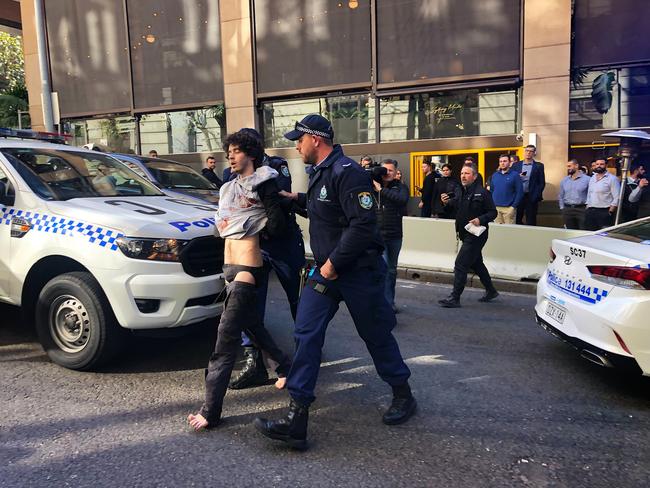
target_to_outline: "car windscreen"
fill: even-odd
[[[53,150],[42,148],[4,148],[0,151],[35,193],[46,200],[67,200],[75,198],[129,196],[159,196],[164,195],[152,183],[139,176],[116,160],[106,155],[70,150]]]
[[[607,237],[639,243],[650,243],[650,218],[631,223],[618,227],[607,232]]]
[[[216,190],[210,181],[189,167],[178,163],[166,161],[150,160],[144,163],[147,168],[162,187],[170,189],[189,189]]]

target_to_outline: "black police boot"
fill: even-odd
[[[397,386],[393,386],[393,400],[391,405],[388,410],[384,413],[382,420],[385,425],[397,425],[405,422],[416,412],[417,403],[411,392],[410,385],[406,383],[403,385]]]
[[[245,347],[245,353],[246,362],[244,367],[236,378],[231,381],[228,388],[235,390],[249,388],[268,384],[268,374],[260,350],[254,347]]]
[[[298,450],[306,450],[308,446],[307,442],[308,406],[302,405],[291,399],[289,407],[289,411],[286,417],[278,420],[269,420],[262,418],[256,418],[254,421],[255,428],[266,437],[285,442],[290,448]]]
[[[460,308],[461,306],[459,299],[454,296],[455,295],[450,295],[450,296],[444,299],[439,300],[438,302],[442,307],[449,308]]]
[[[485,294],[480,298],[477,300],[480,302],[489,302],[495,299],[499,296],[499,294],[497,290],[493,288],[492,290],[487,290]]]

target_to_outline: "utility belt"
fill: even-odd
[[[313,278],[316,270],[324,264],[317,263],[311,266],[303,268],[300,275],[300,285],[301,294],[304,287],[308,286],[319,293],[327,296],[338,301],[342,299],[340,293],[333,284],[321,282]],[[357,261],[352,269],[345,272],[349,272],[375,269],[379,258],[381,258],[379,250],[367,250]]]

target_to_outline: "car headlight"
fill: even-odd
[[[135,259],[178,262],[180,259],[180,254],[183,248],[187,245],[188,241],[173,239],[155,239],[145,238],[119,237],[116,242],[121,251],[128,257]]]

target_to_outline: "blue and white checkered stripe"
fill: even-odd
[[[12,218],[19,217],[29,221],[33,230],[41,232],[71,236],[82,236],[87,238],[89,243],[114,251],[118,249],[116,239],[125,235],[113,230],[62,217],[51,216],[37,212],[27,211],[11,208],[1,208],[0,225],[10,225]]]

